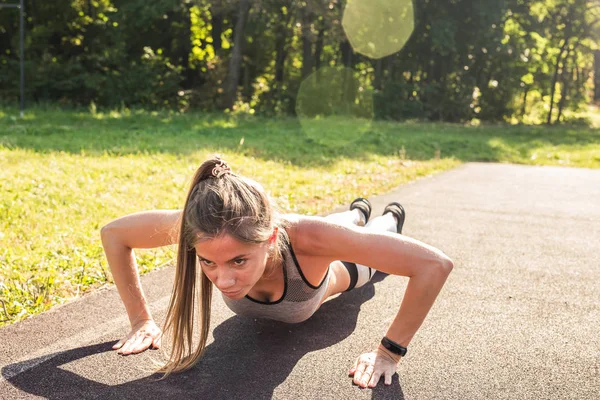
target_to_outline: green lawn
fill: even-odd
[[[292,118],[276,120],[232,115],[131,112],[96,113],[38,109],[28,111],[24,120],[15,117],[16,110],[0,109],[0,301],[0,326],[18,321],[111,282],[110,274],[102,252],[98,229],[114,218],[135,211],[156,208],[181,208],[191,175],[208,154],[220,152],[235,171],[260,181],[285,211],[303,213],[324,213],[359,196],[371,196],[383,193],[400,184],[455,167],[465,161],[481,161],[600,168],[600,131],[588,128],[503,126],[467,127],[462,125],[382,122],[324,121],[321,141],[318,123],[311,122],[308,136],[298,121]],[[142,272],[169,264],[175,254],[172,249],[138,251],[139,266]]]

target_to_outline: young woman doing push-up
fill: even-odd
[[[208,336],[213,286],[221,291],[225,304],[238,315],[298,323],[310,318],[328,297],[366,285],[376,270],[410,278],[399,310],[384,338],[373,338],[373,348],[358,357],[349,371],[354,383],[362,387],[375,387],[382,376],[386,385],[390,385],[400,359],[406,354],[408,345],[424,320],[453,267],[452,261],[440,250],[401,234],[406,212],[399,203],[389,203],[382,215],[370,220],[371,206],[367,200],[359,198],[352,202],[349,210],[324,217],[279,213],[261,185],[255,181],[234,173],[225,161],[216,156],[205,161],[195,173],[183,210],[142,212],[119,218],[102,228],[102,242],[115,282],[130,319],[131,332],[112,347],[121,354],[131,354],[159,347],[163,330],[172,334],[172,349],[168,362],[158,371],[167,374],[191,368],[202,356]],[[165,246],[178,243],[178,250],[173,291],[162,331],[153,321],[140,284],[133,249]],[[201,328],[199,344],[192,348],[195,297],[199,299]]]

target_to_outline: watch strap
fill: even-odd
[[[403,346],[400,345],[384,336],[382,340],[381,339],[381,344],[388,350],[393,353],[399,355],[403,358],[405,356],[407,352],[407,348]]]

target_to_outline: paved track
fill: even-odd
[[[129,328],[123,307],[114,288],[96,293],[23,322],[0,329],[0,398],[101,399],[264,399],[334,399],[355,398],[398,399],[600,399],[600,170],[470,163],[445,173],[417,181],[371,200],[376,214],[390,201],[402,201],[408,213],[404,233],[441,249],[455,261],[455,268],[426,321],[411,344],[391,387],[363,390],[353,386],[345,372],[357,356],[375,346],[396,313],[406,285],[406,278],[377,274],[374,284],[342,295],[324,304],[312,318],[301,324],[289,325],[234,316],[224,305],[220,297],[215,295],[212,336],[204,358],[193,370],[156,382],[151,372],[151,358],[159,358],[159,351],[148,351],[136,356],[121,357],[110,348]],[[145,275],[142,281],[156,319],[162,322],[173,277],[172,267]]]

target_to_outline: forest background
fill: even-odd
[[[26,103],[58,103],[68,107],[169,109],[181,111],[198,110],[227,110],[268,116],[295,115],[300,84],[321,67],[350,68],[358,85],[373,94],[373,118],[402,121],[412,119],[454,122],[495,121],[530,123],[583,122],[576,112],[600,98],[600,2],[588,0],[425,0],[413,2],[414,28],[402,50],[377,59],[355,52],[342,23],[344,9],[352,0],[314,0],[283,2],[272,0],[158,0],[151,2],[139,0],[80,0],[57,2],[26,0]],[[0,103],[17,104],[19,93],[19,21],[17,9],[0,9]],[[387,7],[395,1],[375,0],[364,2],[368,7]]]

